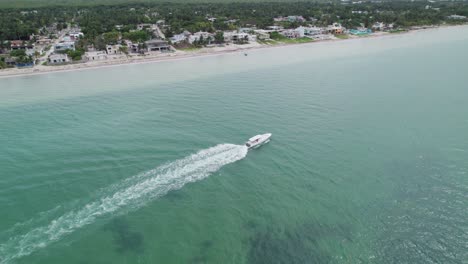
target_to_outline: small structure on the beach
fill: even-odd
[[[108,57],[106,52],[102,51],[87,51],[89,52],[85,52],[84,57],[85,60],[90,61],[96,61],[107,60]]]
[[[151,40],[145,41],[146,50],[149,52],[158,51],[162,52],[171,50],[171,48],[167,41],[157,39],[153,39]]]
[[[64,64],[69,62],[70,61],[67,54],[51,54],[48,59],[48,64],[56,65],[59,64]]]

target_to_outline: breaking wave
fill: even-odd
[[[165,195],[170,191],[179,189],[188,183],[202,180],[226,165],[242,159],[247,155],[247,148],[241,145],[221,144],[210,148],[205,149],[187,157],[161,166],[149,171],[134,176],[108,188],[107,191],[108,195],[104,195],[95,201],[87,204],[79,209],[68,212],[53,220],[49,224],[31,229],[25,234],[12,237],[0,245],[0,264],[8,263],[15,259],[28,255],[58,240],[84,226],[91,224],[99,217],[109,214],[114,214],[126,210],[137,209],[153,199]]]

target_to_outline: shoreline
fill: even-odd
[[[257,43],[253,44],[237,45],[231,45],[223,47],[204,48],[194,51],[187,51],[179,50],[173,53],[167,54],[162,54],[148,55],[135,58],[131,58],[108,60],[52,66],[39,65],[32,68],[27,68],[23,69],[13,68],[0,70],[0,79],[7,78],[39,75],[51,73],[66,72],[97,69],[101,68],[130,65],[153,63],[181,60],[204,57],[210,57],[238,53],[263,49],[278,48],[289,46],[302,45],[312,45],[318,43],[337,42],[341,42],[366,39],[380,38],[405,35],[418,32],[467,25],[443,25],[416,29],[412,29],[405,32],[394,33],[386,32],[379,32],[366,36],[356,36],[350,35],[345,39],[336,39],[320,40],[302,43],[292,43],[264,44]]]

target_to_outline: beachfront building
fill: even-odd
[[[302,27],[298,27],[300,28],[293,29],[289,29],[281,31],[280,34],[286,37],[291,39],[296,38],[300,38],[304,37],[304,28]]]
[[[315,27],[303,27],[305,37],[306,36],[314,36],[324,34],[328,33],[327,32],[327,30],[323,28],[314,26]]]
[[[190,36],[189,35],[188,41],[191,45],[192,44],[197,41],[200,41],[200,39],[207,40],[210,42],[213,38],[213,34],[212,34],[208,32],[203,32],[199,31],[201,32],[197,32]]]
[[[106,53],[109,55],[118,55],[122,53],[121,50],[122,45],[118,44],[114,45],[106,45]]]
[[[182,43],[182,42],[186,42],[191,34],[189,31],[184,31],[183,33],[174,35],[174,36],[170,38],[171,42],[175,44]]]
[[[84,57],[85,60],[88,61],[98,61],[107,60],[108,58],[107,53],[103,51],[87,51],[89,52],[85,52]]]
[[[170,51],[171,49],[171,48],[167,41],[157,39],[153,39],[151,40],[145,41],[146,51],[151,52],[157,51],[162,52]]]
[[[239,43],[242,42],[254,42],[257,40],[257,36],[242,32],[235,32],[237,31],[230,32],[226,31],[228,32],[224,32],[224,41],[227,42]]]
[[[333,23],[333,24],[328,26],[327,29],[330,34],[343,34],[345,30],[345,28],[339,23]]]
[[[70,61],[67,54],[51,54],[48,59],[48,64],[61,64],[68,63]]]
[[[254,32],[257,36],[257,39],[262,40],[266,40],[270,38],[270,36],[268,32],[268,31],[260,29],[258,30],[254,30]]]
[[[372,31],[373,30],[369,29],[363,27],[359,27],[361,28],[353,29],[349,30],[349,34],[360,36],[363,36],[368,35],[372,33]]]
[[[377,22],[372,25],[372,30],[377,31],[383,31],[385,28],[385,24],[382,22]]]
[[[64,52],[68,50],[75,50],[75,43],[73,41],[69,41],[67,42],[61,42],[54,45],[55,52]]]

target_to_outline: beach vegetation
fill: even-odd
[[[0,69],[4,69],[7,68],[7,63],[6,65],[5,59],[4,57],[0,57]]]
[[[349,35],[345,34],[335,34],[334,36],[339,39],[348,39],[349,37]]]
[[[82,59],[82,55],[84,54],[84,51],[80,50],[76,49],[78,50],[67,50],[66,53],[73,61],[78,61]]]
[[[224,43],[224,33],[223,31],[220,31],[216,32],[216,33],[214,37],[215,41],[215,43],[220,44]]]

